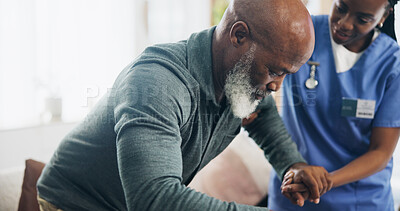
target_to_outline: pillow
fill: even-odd
[[[45,165],[44,163],[30,159],[29,159],[25,161],[26,168],[25,166],[25,169],[21,195],[18,208],[18,211],[40,211],[37,199],[37,195],[36,184],[39,177]]]
[[[221,200],[224,201],[250,205],[266,206],[266,198],[268,190],[268,184],[270,172],[272,168],[265,156],[263,152],[254,141],[254,140],[249,137],[247,131],[241,131],[225,150],[215,158],[208,163],[205,167],[198,172],[188,186],[198,191]]]

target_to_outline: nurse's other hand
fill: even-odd
[[[320,200],[320,196],[322,195],[331,189],[333,184],[331,180],[328,172],[323,167],[317,166],[312,166],[305,163],[296,163],[289,168],[285,176],[291,172],[293,173],[293,178],[292,183],[299,184],[303,184],[307,187],[310,194],[310,201],[318,204]],[[285,184],[285,177],[283,181]]]

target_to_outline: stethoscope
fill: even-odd
[[[305,86],[309,89],[315,89],[317,87],[318,83],[318,82],[315,78],[316,67],[320,65],[320,63],[315,61],[308,61],[307,64],[309,64],[311,66],[310,69],[310,73],[309,77],[305,82]]]

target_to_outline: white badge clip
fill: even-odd
[[[312,61],[308,61],[307,64],[311,65],[310,71],[310,75],[308,79],[306,80],[305,85],[308,89],[312,89],[316,88],[317,84],[318,86],[318,82],[315,78],[316,67],[320,65],[320,63],[318,62]]]

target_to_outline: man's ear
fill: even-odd
[[[241,21],[237,21],[239,22],[236,22],[232,25],[230,33],[230,38],[232,45],[234,45],[236,48],[242,45],[247,41],[250,39],[250,32],[248,26],[245,22]]]

